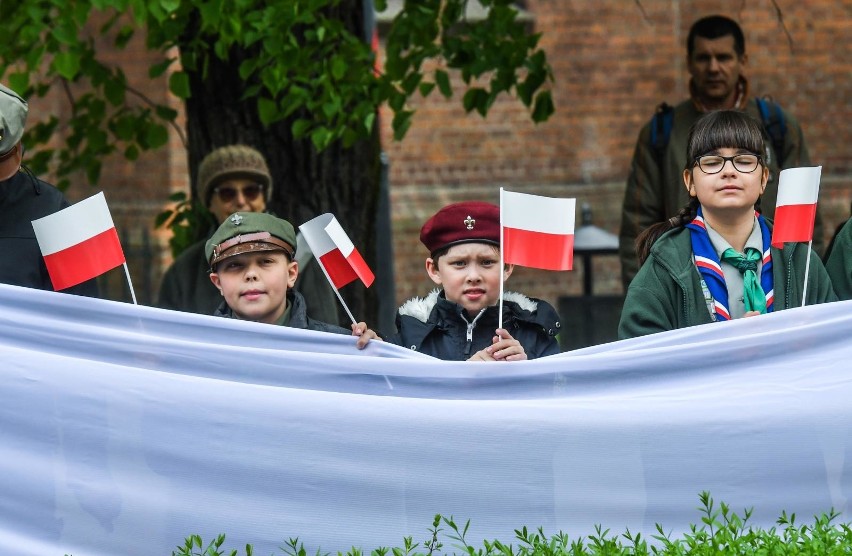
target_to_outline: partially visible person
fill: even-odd
[[[219,225],[233,212],[266,212],[267,204],[273,193],[273,181],[266,162],[262,154],[255,149],[244,145],[232,145],[215,149],[202,160],[198,172],[198,195]],[[208,263],[205,257],[205,246],[207,239],[196,242],[179,255],[164,275],[159,293],[158,306],[162,308],[211,315],[223,300],[219,292],[210,281]],[[295,288],[308,300],[310,317],[327,322],[338,322],[337,299],[316,259],[309,254],[303,258],[298,282]]]
[[[297,240],[295,230],[289,222],[265,213],[237,212],[227,218],[205,244],[205,253],[210,269],[209,279],[224,299],[213,313],[218,316],[318,331],[358,336],[357,347],[362,350],[370,339],[382,339],[363,322],[353,324],[350,330],[311,318],[308,314],[309,307],[301,294],[293,289],[299,273],[296,251]]]
[[[698,118],[711,110],[734,109],[748,114],[761,123],[765,144],[761,157],[769,176],[765,193],[758,208],[763,215],[772,220],[776,206],[778,176],[781,169],[811,165],[802,129],[793,115],[771,100],[750,96],[749,84],[744,74],[748,60],[743,32],[735,20],[715,14],[698,20],[691,27],[687,40],[687,66],[690,76],[689,86],[690,98],[673,107],[663,104],[652,119],[641,130],[636,144],[624,197],[619,242],[619,254],[625,291],[639,268],[635,247],[636,239],[648,226],[674,216],[689,199],[681,186],[683,169],[687,164],[685,157],[688,131]],[[821,213],[817,211],[813,248],[820,254],[824,245]]]
[[[844,300],[852,299],[852,217],[837,231],[832,240],[830,251],[826,259],[825,266],[831,280],[834,289],[839,299]]]
[[[510,292],[503,294],[503,328],[498,328],[499,320],[498,306],[501,281],[506,281],[513,272],[513,264],[500,269],[500,221],[499,206],[482,202],[463,202],[445,206],[427,221],[421,229],[420,238],[430,253],[425,263],[427,275],[439,287],[424,298],[412,298],[399,308],[396,322],[398,333],[388,341],[444,360],[513,361],[543,357],[561,352],[556,337],[560,326],[557,312],[546,302]]]
[[[71,206],[63,194],[53,186],[35,177],[22,163],[24,149],[21,140],[24,133],[28,112],[28,103],[19,95],[4,85],[0,85],[0,250],[6,262],[0,266],[0,283],[53,291],[53,287],[31,222]],[[93,279],[60,291],[67,293],[98,297],[97,280]]]
[[[687,163],[682,172],[682,182],[691,201],[676,216],[647,229],[637,242],[641,267],[628,289],[619,326],[619,337],[623,339],[696,325],[757,315],[801,306],[807,261],[810,257],[806,305],[836,301],[828,275],[818,256],[804,243],[786,243],[782,250],[771,246],[771,223],[754,209],[769,180],[769,170],[763,158],[765,147],[759,123],[745,113],[730,110],[709,113],[695,123],[688,137]]]

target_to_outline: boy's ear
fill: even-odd
[[[503,277],[503,281],[506,281],[511,275],[514,269],[515,264],[506,264],[504,267]]]
[[[214,286],[218,289],[221,295],[224,295],[223,291],[221,286],[219,277],[217,273],[214,272],[209,274],[209,277]]]
[[[440,273],[437,262],[431,258],[427,258],[425,264],[426,269],[427,273],[434,283],[438,285],[442,284]]]
[[[289,289],[293,288],[298,277],[298,261],[292,261],[288,263],[288,267],[287,288]]]

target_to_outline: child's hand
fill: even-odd
[[[492,340],[492,345],[474,354],[468,361],[513,361],[526,360],[527,356],[522,345],[515,339],[504,329],[497,329],[496,334]]]
[[[359,322],[359,323],[351,325],[352,331],[352,335],[358,337],[356,344],[357,349],[364,349],[369,341],[369,340],[374,339],[378,341],[382,341],[382,338],[379,337],[376,332],[368,328],[365,322]]]
[[[745,313],[744,312],[743,318],[748,317],[759,316],[761,313],[758,311],[749,311]]]

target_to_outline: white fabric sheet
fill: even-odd
[[[852,431],[852,301],[687,329],[522,363],[447,363],[378,342],[359,353],[352,338],[169,311],[0,285],[0,553],[22,555],[167,554],[193,532],[207,539],[226,532],[230,548],[252,543],[258,554],[277,554],[284,539],[298,536],[312,552],[401,545],[404,535],[424,540],[435,512],[471,521],[469,539],[512,539],[513,529],[524,525],[586,536],[598,522],[614,531],[653,533],[656,521],[676,534],[698,520],[698,493],[705,489],[737,510],[753,506],[755,525],[771,526],[783,509],[806,519],[831,507],[845,512],[852,482],[850,435]]]

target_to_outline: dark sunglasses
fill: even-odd
[[[264,191],[266,187],[262,184],[252,184],[239,189],[238,188],[217,186],[214,190],[221,202],[228,203],[236,199],[238,193],[241,193],[244,199],[250,202],[255,201]]]

